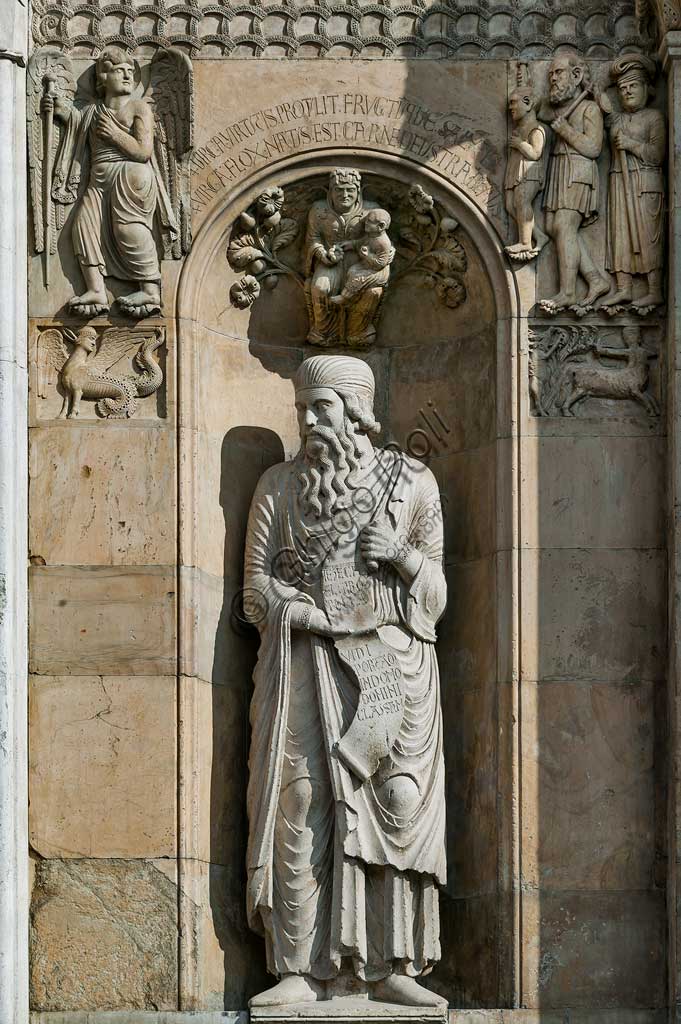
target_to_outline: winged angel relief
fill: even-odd
[[[157,392],[163,381],[163,372],[154,354],[164,341],[163,328],[154,328],[141,334],[139,330],[112,327],[105,329],[100,339],[94,327],[84,326],[75,334],[69,330],[52,328],[43,331],[38,338],[38,395],[42,398],[48,397],[49,389],[58,377],[64,397],[60,418],[79,417],[81,399],[95,400],[97,413],[104,418],[118,418],[131,417],[138,407],[138,400]],[[134,374],[112,373],[112,368],[126,358],[134,355],[133,362],[138,372]],[[70,352],[64,341],[64,335],[74,348]]]
[[[105,279],[114,278],[124,285],[117,301],[120,311],[137,319],[161,312],[159,236],[163,258],[179,258],[190,249],[189,159],[192,142],[192,67],[187,56],[175,48],[159,51],[143,70],[120,46],[106,46],[93,67],[77,84],[69,57],[53,49],[38,50],[30,60],[28,79],[29,162],[35,250],[44,254],[45,284],[49,285],[50,258],[56,251],[58,234],[65,222],[68,207],[77,203],[70,223],[71,240],[86,288],[69,301],[70,311],[87,318],[108,312],[109,302]]]

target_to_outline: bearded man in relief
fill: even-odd
[[[249,518],[245,562],[245,589],[259,597],[248,605],[261,636],[251,709],[247,902],[250,925],[265,937],[269,970],[281,980],[251,1000],[251,1008],[329,999],[346,984],[378,1001],[444,1008],[446,1001],[417,983],[440,958],[438,890],[446,874],[444,768],[435,627],[446,603],[440,495],[432,472],[412,457],[371,443],[381,428],[373,415],[374,377],[366,362],[352,357],[318,356],[304,360],[294,380],[301,446],[296,458],[266,470],[256,489]]]

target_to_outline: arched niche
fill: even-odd
[[[180,700],[180,825],[185,877],[182,891],[194,893],[184,904],[185,1006],[240,1008],[264,981],[264,947],[248,932],[242,907],[246,832],[247,720],[258,635],[240,621],[243,546],[248,508],[257,480],[268,465],[294,455],[298,445],[291,378],[304,356],[320,351],[304,343],[306,320],[286,283],[247,311],[230,308],[228,289],[237,276],[228,266],[226,252],[234,221],[266,186],[321,182],[333,166],[352,166],[362,171],[365,196],[372,197],[372,183],[420,184],[458,223],[468,259],[466,302],[454,310],[438,307],[433,290],[405,279],[385,300],[376,345],[364,354],[377,378],[377,412],[383,424],[383,440],[403,444],[415,426],[434,433],[429,460],[445,499],[445,538],[449,601],[438,639],[446,747],[449,881],[442,900],[442,961],[428,982],[457,1006],[509,1006],[516,967],[516,742],[516,633],[515,507],[518,316],[516,293],[495,228],[464,193],[414,162],[381,153],[325,150],[272,164],[221,198],[204,221],[182,273],[177,292],[181,605],[179,640],[184,687],[195,685],[203,697]],[[212,866],[202,874],[187,866],[192,858]],[[210,692],[210,718],[198,707]],[[212,723],[209,735],[200,732],[205,721]]]

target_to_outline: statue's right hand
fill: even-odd
[[[320,609],[315,607],[312,611],[308,626],[309,631],[328,638],[339,638],[349,634],[350,630],[333,626],[325,612]]]
[[[43,95],[41,101],[40,108],[42,113],[50,113],[54,111],[55,102],[53,95]]]

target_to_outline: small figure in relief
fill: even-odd
[[[506,210],[517,224],[518,242],[504,248],[512,259],[525,262],[535,258],[547,242],[549,238],[537,225],[533,208],[533,203],[544,182],[545,172],[546,128],[537,121],[537,111],[541,102],[540,97],[536,96],[528,79],[526,64],[518,64],[518,85],[509,98],[509,111],[514,128],[509,141],[510,149],[504,183]]]
[[[631,54],[620,58],[611,65],[611,77],[616,83],[622,109],[622,113],[614,113],[607,97],[603,96],[606,107],[612,154],[609,181],[606,268],[616,275],[617,289],[604,299],[602,305],[608,307],[629,303],[641,313],[663,303],[662,278],[664,230],[664,192],[663,167],[666,151],[666,127],[663,113],[647,106],[654,91],[655,64],[649,57]],[[633,298],[633,279],[636,275],[646,278],[645,292],[639,298]]]
[[[385,287],[388,282],[391,264],[396,253],[387,233],[391,220],[388,212],[379,208],[368,211],[364,219],[364,236],[356,242],[348,242],[341,244],[345,250],[352,249],[358,254],[359,261],[349,268],[343,289],[339,295],[331,297],[329,301],[338,306],[345,305],[367,288],[378,286]]]

